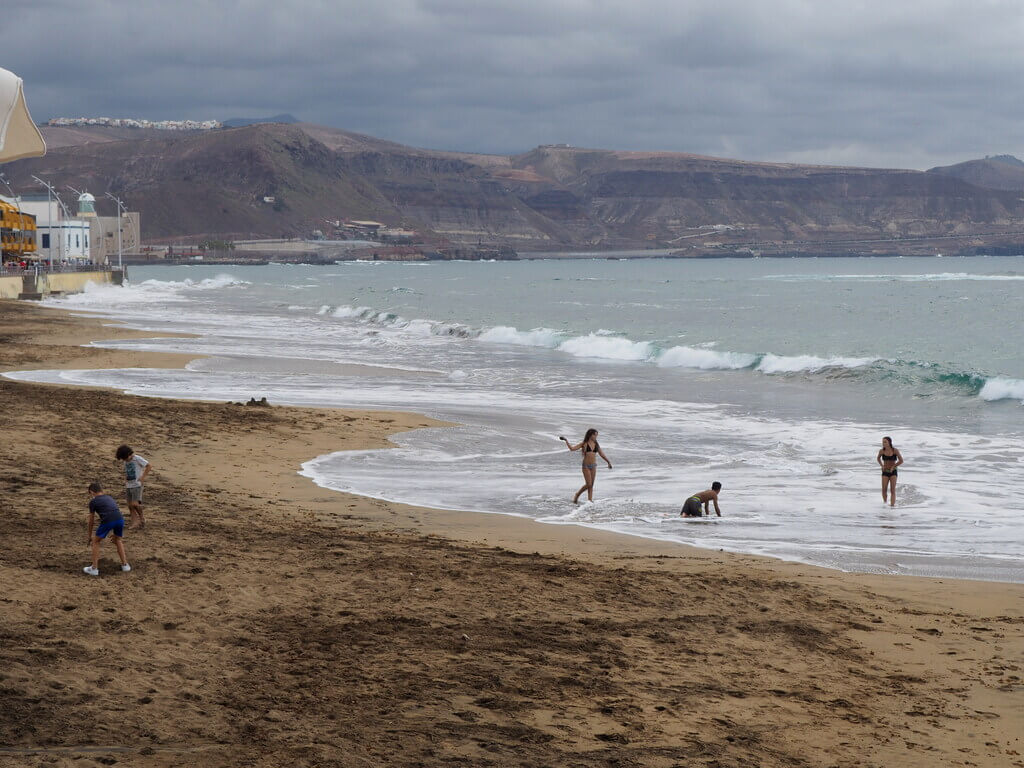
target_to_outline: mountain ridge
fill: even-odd
[[[741,161],[674,152],[633,152],[546,145],[512,156],[421,149],[358,133],[306,123],[261,123],[237,128],[159,136],[85,131],[68,137],[45,156],[7,165],[4,170],[20,189],[32,188],[31,174],[102,194],[110,190],[142,213],[144,239],[302,237],[336,219],[370,219],[419,231],[429,238],[460,243],[493,242],[528,250],[675,247],[697,256],[707,249],[762,243],[825,243],[852,240],[897,242],[917,238],[964,236],[979,232],[1003,239],[1024,230],[1024,204],[1014,190],[983,187],[953,173]]]
[[[1024,162],[1012,155],[1005,154],[986,157],[982,159],[971,160],[956,164],[929,169],[929,173],[956,177],[980,187],[1010,191],[1024,191]]]
[[[238,127],[243,127],[255,124],[266,123],[275,123],[292,124],[302,122],[287,112],[273,116],[264,118],[231,118],[221,121],[222,125],[227,128]]]

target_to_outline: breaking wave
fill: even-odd
[[[994,377],[985,381],[979,393],[980,398],[987,401],[995,401],[1005,399],[1020,399],[1024,405],[1024,380],[1004,377]]]
[[[412,336],[447,336],[483,343],[548,349],[578,358],[648,364],[667,369],[687,369],[709,371],[730,371],[747,370],[768,376],[854,376],[868,380],[883,380],[902,387],[942,391],[992,401],[1003,399],[1024,399],[1024,381],[950,369],[936,363],[863,356],[780,355],[768,352],[745,352],[716,350],[713,343],[698,346],[660,345],[655,341],[637,341],[606,329],[580,335],[543,327],[525,330],[510,326],[496,326],[480,329],[461,324],[421,319],[407,319],[395,313],[364,306],[325,306],[316,313],[346,321],[396,330]]]
[[[637,342],[624,338],[595,333],[584,336],[570,338],[560,344],[556,349],[576,357],[628,361],[650,361],[655,357],[656,347],[650,342]]]
[[[159,302],[185,302],[189,300],[188,294],[198,291],[208,291],[240,286],[246,286],[252,283],[227,274],[221,274],[214,277],[200,280],[187,279],[179,281],[168,281],[151,279],[136,283],[127,282],[129,290],[114,284],[88,282],[82,292],[56,297],[51,297],[44,300],[45,305],[65,308],[72,307],[77,310],[105,312],[113,305],[120,306],[134,306]]]
[[[564,338],[559,332],[545,328],[538,328],[528,331],[521,331],[511,326],[496,326],[481,332],[478,337],[479,340],[485,342],[525,346],[556,348]]]
[[[758,361],[758,356],[753,354],[730,352],[723,352],[686,346],[675,346],[663,351],[659,356],[656,362],[661,367],[677,367],[692,368],[702,370],[735,370],[754,367]]]
[[[876,362],[879,358],[861,357],[863,358],[842,357],[823,358],[809,355],[791,356],[782,356],[771,354],[765,354],[756,365],[756,369],[764,373],[771,374],[808,372],[815,373],[831,368],[859,368]]]

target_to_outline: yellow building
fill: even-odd
[[[34,216],[21,212],[17,206],[0,198],[0,250],[5,261],[16,261],[28,258],[35,258],[36,246],[36,220]]]

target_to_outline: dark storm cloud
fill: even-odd
[[[23,76],[34,117],[79,116],[215,119],[291,112],[308,120],[425,147],[515,153],[539,144],[559,142],[619,149],[663,149],[764,160],[923,167],[999,152],[1024,153],[1020,129],[1024,108],[1019,86],[1024,9],[1015,2],[857,2],[841,4],[788,1],[548,0],[490,3],[479,0],[407,0],[270,3],[263,0],[205,3],[14,1],[5,5],[5,19],[20,32],[6,37],[3,65]]]

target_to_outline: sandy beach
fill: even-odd
[[[0,607],[0,766],[443,766],[880,766],[1024,766],[1024,585],[865,576],[501,516],[426,510],[323,490],[297,474],[302,462],[329,451],[387,447],[389,434],[438,424],[413,413],[358,412],[146,399],[109,391],[0,381],[3,410]],[[0,301],[0,370],[181,366],[189,358],[81,347],[94,339],[149,335],[26,304]],[[145,492],[148,526],[125,537],[132,573],[119,573],[114,550],[105,544],[99,579],[87,577],[86,484],[99,480],[125,505],[114,448],[126,442],[154,464]]]

